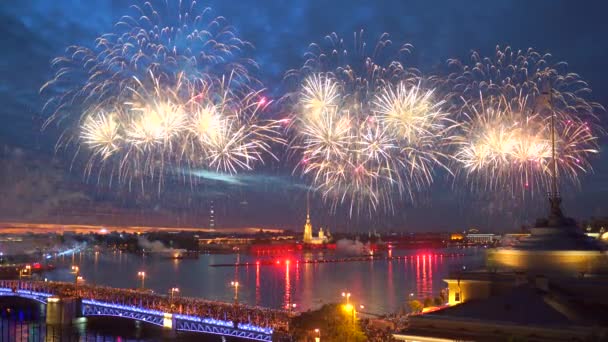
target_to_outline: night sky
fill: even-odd
[[[306,184],[280,162],[271,162],[256,172],[229,178],[218,175],[201,173],[203,184],[194,188],[177,182],[158,189],[135,190],[84,178],[81,165],[66,151],[53,151],[58,133],[40,130],[46,116],[40,112],[44,101],[37,91],[52,75],[50,61],[70,45],[92,46],[95,38],[113,30],[113,25],[135,0],[93,1],[63,0],[3,0],[0,5],[0,24],[2,47],[0,62],[0,154],[2,166],[0,173],[0,218],[62,221],[64,214],[82,221],[89,213],[97,223],[124,222],[137,217],[138,223],[148,223],[145,218],[153,217],[163,224],[184,224],[205,226],[209,204],[213,201],[219,226],[267,226],[300,229],[304,221]],[[367,42],[372,43],[385,31],[395,43],[411,43],[416,48],[410,62],[424,72],[435,72],[443,69],[448,58],[466,59],[472,48],[490,56],[497,45],[509,45],[516,49],[532,47],[541,52],[550,52],[557,60],[568,61],[569,70],[580,74],[591,85],[593,100],[608,106],[608,25],[604,22],[608,5],[603,1],[419,1],[267,0],[247,1],[224,0],[204,2],[218,15],[225,16],[241,37],[256,46],[252,57],[261,65],[256,75],[265,85],[268,97],[276,99],[282,95],[284,71],[300,67],[309,44],[320,41],[332,31],[350,39],[354,31],[364,30]],[[333,215],[319,198],[313,198],[313,223],[339,230],[447,231],[476,227],[490,231],[512,230],[542,215],[546,199],[538,196],[523,203],[497,195],[472,195],[441,172],[432,187],[413,205],[398,208],[396,213],[349,218],[341,209]],[[581,220],[593,216],[608,216],[608,177],[608,155],[603,151],[591,161],[595,172],[582,176],[581,187],[563,194],[566,213]]]

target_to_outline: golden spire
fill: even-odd
[[[307,209],[307,213],[306,222],[304,228],[303,240],[305,243],[309,243],[313,240],[312,235],[312,225],[310,221],[310,216],[309,195],[307,192],[307,203],[306,205]]]
[[[310,224],[310,218],[309,197],[309,193],[307,193],[307,205],[306,203],[307,213],[306,224]]]

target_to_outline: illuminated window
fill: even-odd
[[[460,292],[455,292],[454,299],[455,302],[459,302],[460,300]]]

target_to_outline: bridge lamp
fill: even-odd
[[[171,300],[173,300],[174,294],[175,293],[179,293],[179,288],[175,287],[173,287],[173,289],[172,287],[170,291],[171,295]]]
[[[80,279],[79,272],[80,270],[78,266],[73,265],[71,268],[72,272],[75,276],[74,282],[76,287],[78,284],[79,277]]]

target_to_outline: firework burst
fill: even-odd
[[[533,111],[525,103],[525,98],[514,101],[521,106],[512,106],[513,102],[502,97],[490,100],[480,99],[477,104],[465,110],[464,121],[461,126],[462,134],[457,136],[457,146],[454,157],[459,165],[457,166],[474,188],[492,191],[506,191],[511,194],[528,191],[532,193],[539,192],[543,193],[549,190],[551,175],[552,146],[551,116],[544,115],[542,111]],[[558,173],[572,183],[578,183],[578,174],[590,170],[589,156],[598,153],[597,140],[588,124],[577,118],[562,114],[555,116],[555,148]]]
[[[598,153],[597,136],[605,133],[599,123],[598,115],[605,110],[601,105],[589,100],[588,96],[591,91],[588,85],[578,74],[569,72],[567,62],[552,62],[553,57],[549,54],[541,54],[533,49],[515,51],[509,47],[502,49],[497,45],[494,57],[485,57],[476,52],[471,53],[471,63],[467,64],[452,58],[448,63],[452,71],[443,83],[449,91],[447,98],[453,111],[461,114],[463,131],[455,157],[466,178],[476,184],[483,184],[481,188],[491,190],[506,189],[510,193],[529,191],[533,193],[547,191],[550,172],[549,164],[552,154],[550,125],[551,117],[555,119],[556,156],[561,180],[573,184],[578,183],[578,174],[590,171],[589,156]]]
[[[449,138],[448,132],[454,124],[443,109],[443,101],[435,99],[433,90],[422,86],[424,80],[416,69],[406,67],[403,58],[408,56],[412,48],[407,44],[397,48],[396,59],[386,58],[386,50],[393,45],[387,34],[382,35],[370,55],[361,34],[355,34],[353,53],[344,47],[344,41],[334,33],[326,37],[327,46],[312,44],[305,63],[300,70],[288,72],[286,77],[298,79],[290,128],[293,132],[293,138],[290,145],[299,158],[297,169],[312,182],[314,188],[335,208],[339,205],[347,205],[351,215],[358,212],[392,211],[394,196],[410,200],[433,181],[434,167],[443,165],[443,145]]]
[[[151,72],[164,83],[175,85],[181,77],[196,82],[203,80],[207,82],[219,81],[226,73],[232,73],[232,86],[248,86],[252,82],[256,82],[250,75],[250,70],[257,66],[253,60],[245,56],[245,52],[251,47],[250,43],[239,39],[223,17],[212,17],[210,8],[201,7],[196,1],[147,1],[130,6],[132,13],[124,16],[115,25],[115,31],[103,35],[96,39],[94,47],[78,46],[71,46],[66,49],[66,54],[53,60],[51,65],[56,71],[55,76],[40,89],[42,93],[48,94],[49,100],[45,106],[53,114],[47,123],[53,122],[59,116],[73,115],[69,111],[75,106],[76,111],[91,104],[95,105],[106,100],[116,101],[116,97],[124,93],[125,88],[136,85],[134,78],[143,79]]]
[[[44,109],[51,112],[45,127],[52,123],[63,126],[65,131],[57,147],[78,146],[77,151],[88,154],[87,174],[108,169],[122,181],[130,183],[135,178],[161,180],[165,172],[188,166],[207,168],[222,172],[235,173],[241,170],[251,170],[255,164],[263,162],[263,155],[271,154],[270,144],[282,141],[275,133],[279,126],[274,122],[260,120],[260,114],[269,105],[258,88],[259,82],[249,75],[256,63],[245,55],[251,44],[239,39],[223,17],[212,18],[210,9],[201,7],[196,1],[180,1],[176,2],[150,1],[131,6],[132,13],[123,17],[115,26],[115,31],[101,36],[97,39],[93,48],[76,46],[69,47],[64,56],[55,59],[51,64],[56,70],[55,77],[41,88],[41,92],[49,97]]]
[[[92,150],[94,155],[98,155],[103,159],[107,159],[119,150],[122,140],[120,133],[120,127],[118,122],[116,113],[106,113],[103,111],[86,115],[82,125],[80,138],[85,145]]]

